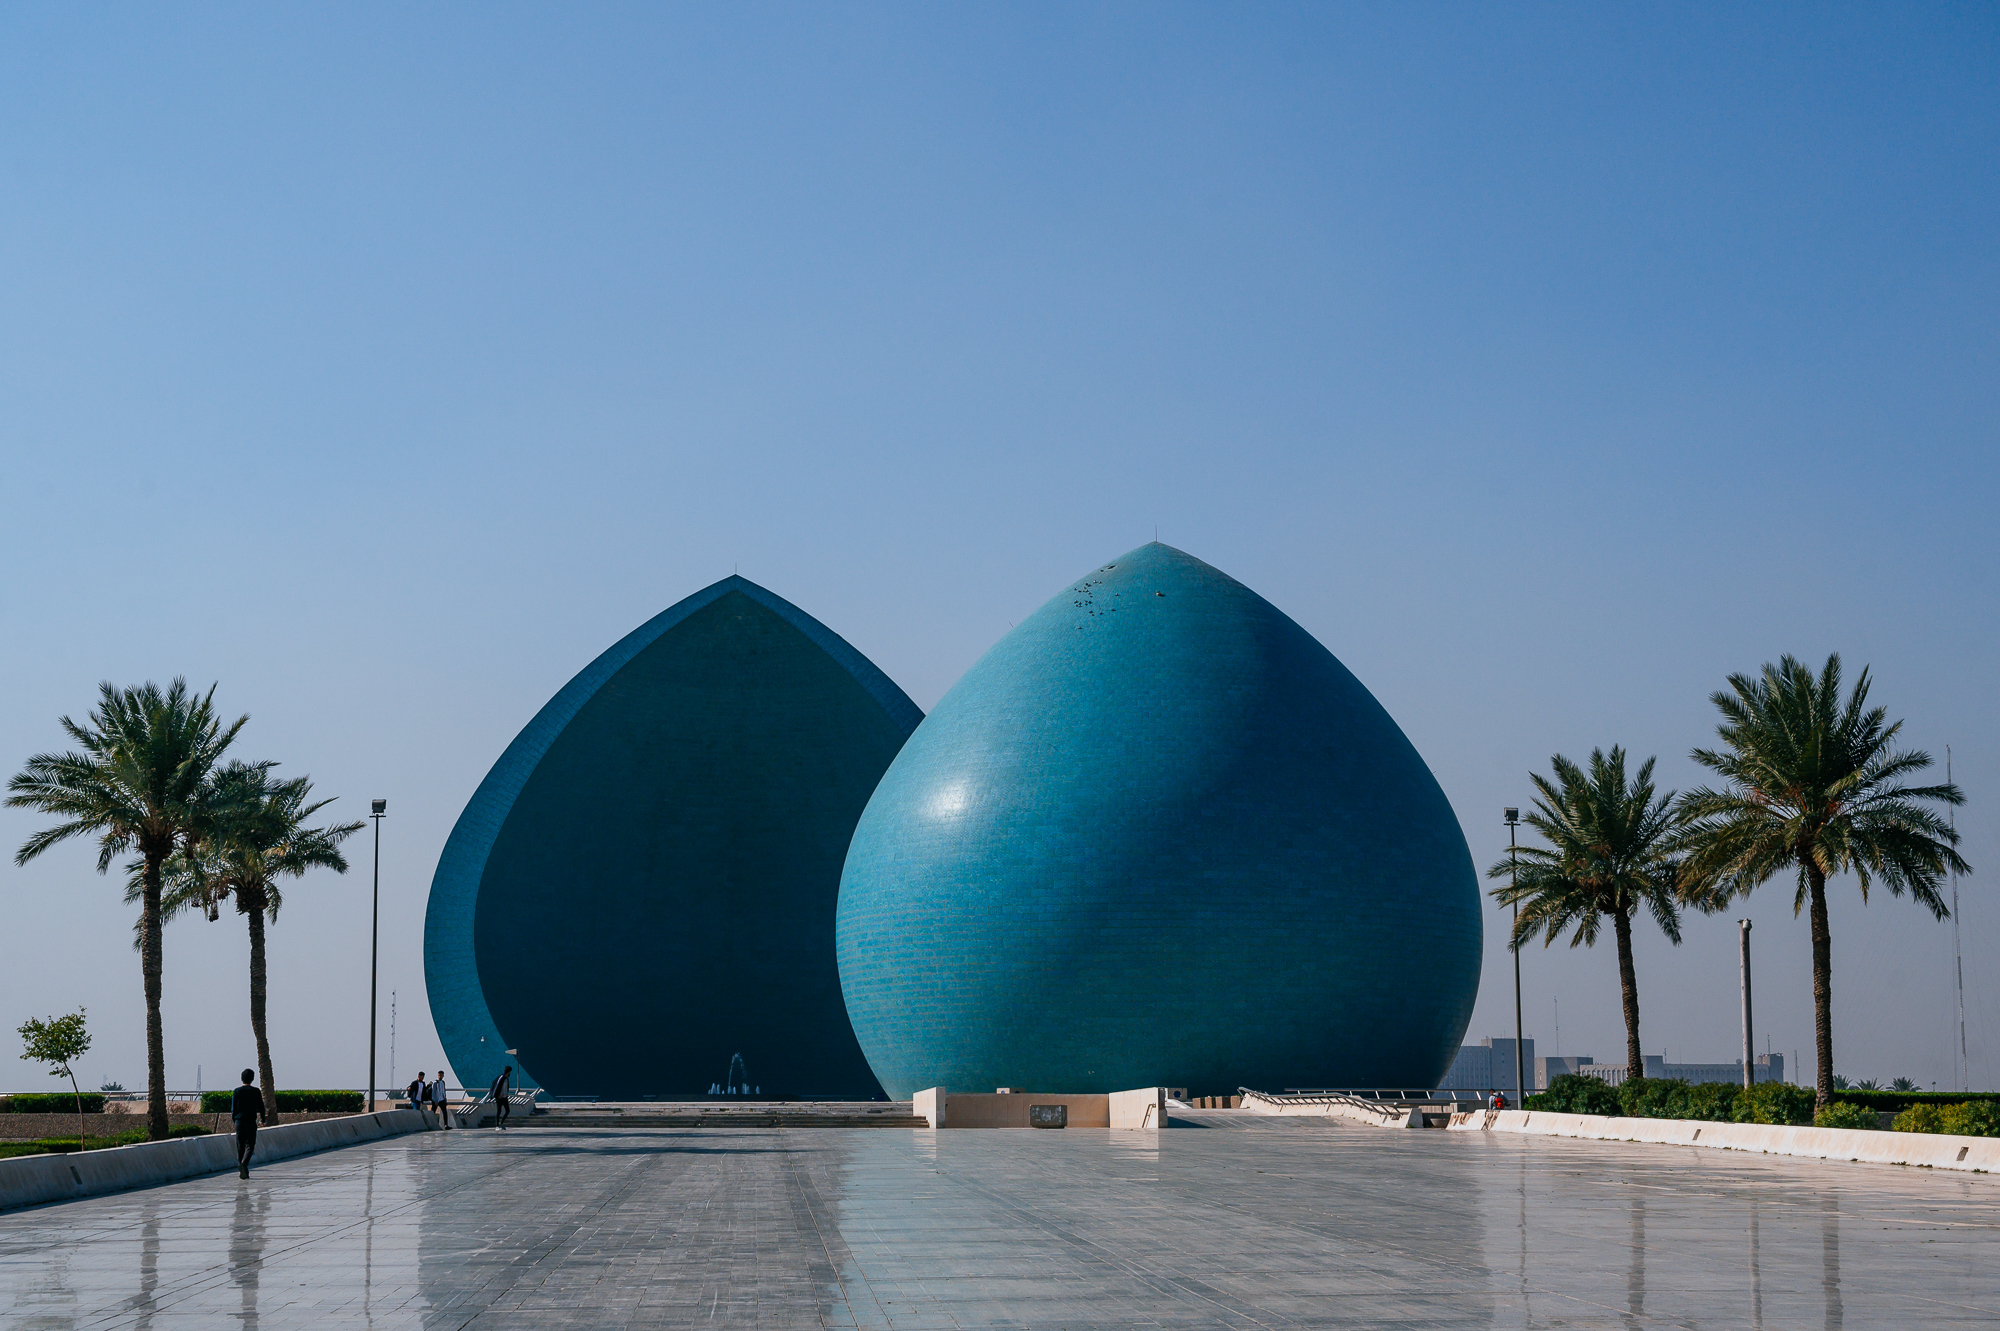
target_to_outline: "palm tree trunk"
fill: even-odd
[[[146,1010],[149,1096],[148,1101],[148,1134],[150,1141],[166,1140],[169,1135],[162,1018],[161,1014],[163,957],[161,936],[162,924],[162,896],[161,865],[165,854],[147,854],[143,867],[142,964]]]
[[[266,1021],[266,972],[264,914],[261,902],[254,901],[248,914],[250,937],[250,1013],[257,1050],[259,1073],[265,1096],[265,1124],[275,1124],[277,1119],[276,1085],[272,1068]]]
[[[1831,1031],[1831,943],[1825,893],[1825,876],[1813,860],[1805,858],[1810,896],[1810,922],[1813,959],[1817,1107],[1823,1108],[1829,1103],[1833,1086],[1833,1061]]]
[[[1643,1079],[1644,1065],[1640,1037],[1639,1009],[1631,946],[1631,927],[1628,912],[1621,908],[1613,912],[1628,1050],[1627,1078]]]

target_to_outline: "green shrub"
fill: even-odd
[[[1783,1082],[1763,1082],[1739,1091],[1732,1121],[1742,1123],[1804,1126],[1813,1123],[1816,1096],[1812,1089]]]
[[[1743,1088],[1739,1084],[1728,1082],[1707,1082],[1688,1086],[1678,1099],[1682,1112],[1673,1116],[1688,1119],[1721,1122],[1733,1121],[1736,1104]]]
[[[78,1097],[73,1094],[47,1093],[28,1093],[11,1095],[4,1106],[6,1112],[29,1114],[76,1113]],[[81,1096],[83,1113],[89,1114],[102,1113],[106,1097],[99,1093],[85,1093]]]
[[[1938,1133],[1943,1131],[1942,1111],[1938,1105],[1925,1103],[1913,1105],[1898,1114],[1891,1125],[1894,1131],[1924,1133]]]
[[[285,1113],[361,1113],[364,1097],[361,1091],[325,1090],[281,1091],[276,1092],[277,1112]],[[201,1113],[229,1113],[231,1106],[232,1090],[205,1092],[202,1097]]]
[[[1557,1112],[1614,1116],[1620,1113],[1618,1097],[1613,1090],[1598,1079],[1578,1074],[1564,1074],[1553,1079],[1548,1090],[1529,1097],[1522,1107]]]
[[[1941,1131],[1951,1135],[2000,1137],[2000,1104],[1989,1100],[1967,1102],[1942,1108],[1939,1112]]]
[[[1880,1125],[1876,1112],[1862,1106],[1838,1101],[1833,1101],[1813,1115],[1813,1126],[1824,1128],[1874,1130],[1879,1129]]]
[[[1685,1117],[1687,1084],[1684,1080],[1672,1078],[1627,1078],[1615,1091],[1622,1113],[1629,1117],[1674,1118]]]
[[[1856,1089],[1835,1089],[1830,1100],[1859,1105],[1880,1112],[1898,1113],[1914,1104],[1927,1103],[1943,1108],[1947,1105],[1980,1101],[2000,1102],[2000,1092],[1967,1093],[1961,1092],[1913,1092],[1867,1091]]]

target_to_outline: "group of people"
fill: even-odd
[[[255,1084],[256,1070],[245,1068],[241,1074],[241,1082],[231,1097],[231,1115],[234,1119],[239,1176],[247,1179],[259,1122],[265,1115],[267,1107],[263,1094]],[[436,1112],[441,1128],[457,1127],[449,1110],[448,1088],[445,1071],[440,1070],[435,1081],[426,1082],[421,1073],[405,1090],[411,1108],[423,1113]],[[508,1065],[498,1076],[490,1089],[490,1097],[496,1107],[497,1126],[504,1130],[511,1115],[509,1096],[512,1067]]]
[[[441,1127],[449,1129],[458,1126],[449,1110],[449,1091],[444,1070],[440,1070],[435,1081],[426,1082],[421,1073],[405,1090],[411,1108],[423,1113],[436,1113]],[[494,1103],[498,1127],[504,1130],[511,1115],[509,1095],[512,1067],[507,1065],[496,1079],[489,1091],[490,1099]]]

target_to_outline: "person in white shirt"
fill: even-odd
[[[445,1072],[440,1069],[437,1079],[429,1087],[430,1100],[439,1117],[441,1127],[448,1129],[454,1127],[449,1110],[449,1098]]]

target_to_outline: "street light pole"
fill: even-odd
[[[1510,947],[1513,952],[1516,1019],[1515,1057],[1517,1080],[1516,1109],[1520,1108],[1525,1099],[1525,1065],[1520,962],[1518,946],[1518,923],[1519,907],[1517,898],[1513,904],[1515,935],[1510,941]],[[1510,888],[1517,888],[1516,828],[1518,823],[1518,808],[1509,807],[1504,809],[1505,820],[1509,829],[1510,845]]]
[[[1742,918],[1739,922],[1743,1033],[1743,1083],[1746,1090],[1754,1086],[1753,1058],[1754,1054],[1750,942],[1751,920]]]
[[[377,993],[379,945],[380,824],[386,810],[386,799],[374,799],[371,803],[371,820],[374,825],[374,864],[371,923],[370,1018],[368,1092],[365,1112],[374,1112],[376,1084]]]

